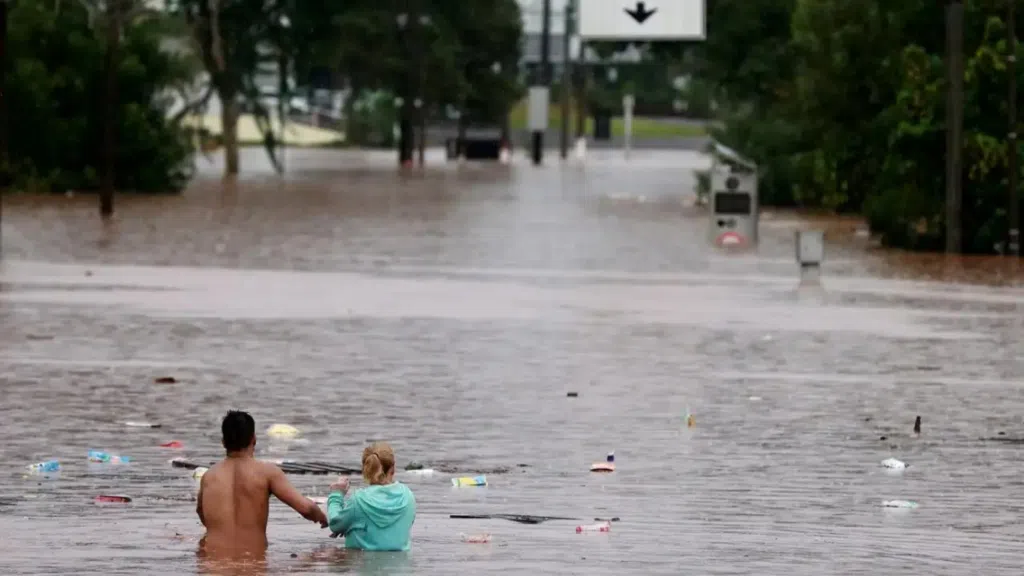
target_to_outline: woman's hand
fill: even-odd
[[[331,492],[340,492],[346,495],[350,484],[348,478],[344,477],[340,477],[328,487]]]

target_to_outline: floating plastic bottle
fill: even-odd
[[[102,451],[94,450],[90,450],[88,453],[88,461],[96,463],[125,464],[130,463],[130,458],[125,456],[121,456],[107,453]]]
[[[123,424],[128,427],[139,428],[161,428],[163,424],[141,421],[127,421]]]
[[[486,475],[478,475],[480,476],[452,478],[451,482],[453,487],[474,487],[487,486]]]
[[[463,542],[468,543],[486,544],[491,542],[491,534],[482,534],[472,535],[460,534],[461,538]]]
[[[205,467],[198,467],[193,470],[192,474],[192,478],[197,481],[202,479],[203,475],[209,470]]]
[[[403,472],[410,476],[431,476],[435,474],[435,470],[430,468],[422,468],[424,469],[407,470]]]
[[[38,473],[50,473],[60,471],[61,467],[59,461],[55,460],[51,460],[29,465],[28,468],[31,472]]]
[[[599,532],[610,532],[611,526],[610,522],[601,522],[597,523],[588,525],[581,525],[576,527],[576,533]]]

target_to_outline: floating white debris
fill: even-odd
[[[205,467],[198,467],[192,471],[192,478],[196,480],[200,480],[203,476],[209,469]]]
[[[162,426],[160,423],[156,423],[137,421],[127,421],[123,424],[128,427],[141,428],[159,428]]]
[[[882,467],[892,470],[903,470],[907,467],[906,463],[894,458],[889,458],[881,462]]]
[[[272,425],[268,429],[266,434],[272,438],[285,439],[294,438],[300,434],[299,428],[286,424],[279,424],[281,423]]]
[[[430,468],[424,468],[426,469],[408,470],[404,471],[404,474],[411,476],[431,476],[435,474],[435,470]]]
[[[882,506],[887,508],[914,509],[918,507],[917,503],[912,501],[898,500],[891,500],[882,502]]]

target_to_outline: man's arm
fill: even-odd
[[[200,483],[199,490],[197,496],[197,503],[196,512],[199,518],[202,525],[206,527],[205,519],[203,511],[203,488],[205,484],[205,474],[200,479]]]
[[[319,523],[322,528],[327,526],[327,519],[322,510],[311,500],[303,495],[290,483],[281,469],[277,465],[267,464],[270,468],[269,477],[270,492],[281,501],[310,521]]]

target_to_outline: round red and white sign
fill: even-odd
[[[746,240],[738,233],[730,231],[722,234],[717,238],[717,245],[724,247],[740,247],[746,244]]]

